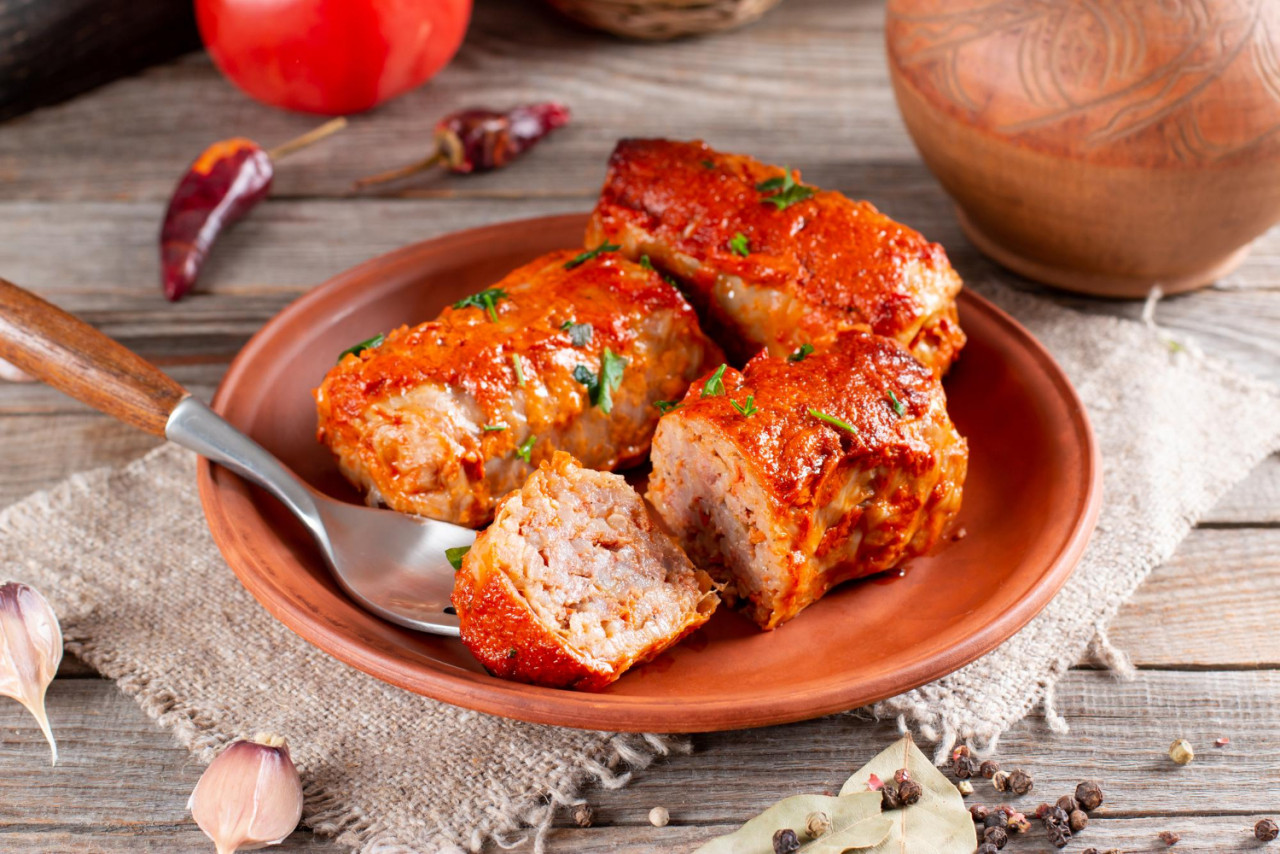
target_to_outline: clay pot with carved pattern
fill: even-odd
[[[1072,290],[1115,297],[1142,297],[1156,284],[1168,294],[1204,286],[1237,266],[1254,239],[1280,220],[1280,0],[888,0],[886,31],[889,64],[899,110],[926,163],[956,202],[964,231],[983,252],[1022,275]]]

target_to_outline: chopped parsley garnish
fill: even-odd
[[[859,433],[855,427],[839,418],[811,408],[807,410],[810,415],[831,425],[856,436]]]
[[[505,431],[509,427],[504,423],[499,423],[497,424],[489,424],[483,425],[482,430],[485,432],[496,432]]]
[[[799,362],[803,360],[814,351],[813,345],[809,343],[805,343],[787,357],[788,362]]]
[[[754,395],[748,395],[743,406],[730,399],[730,402],[734,409],[745,418],[747,418],[759,411],[754,403]]]
[[[520,356],[517,354],[512,354],[511,358],[517,383],[519,387],[524,387],[525,383],[524,375],[522,370]]]
[[[757,185],[756,189],[765,195],[762,201],[775,205],[777,210],[784,210],[791,205],[809,198],[815,194],[816,190],[812,187],[797,183],[790,168],[786,167],[784,175],[769,179]]]
[[[892,389],[887,392],[888,399],[895,413],[899,416],[903,416],[905,413],[905,408]]]
[[[519,652],[514,648],[509,648],[506,655],[508,659],[513,659],[517,657]]]
[[[655,268],[647,254],[642,254],[638,263],[645,269],[655,272]],[[660,273],[661,278],[674,288],[679,289],[679,284],[675,278],[665,273]]]
[[[726,394],[722,379],[727,366],[726,364],[721,364],[704,384],[701,395],[702,398],[722,395]]]
[[[701,161],[701,165],[708,170],[713,169],[717,166],[714,161],[709,159],[705,159]]]
[[[449,548],[445,550],[446,558],[455,571],[461,569],[464,556],[469,552],[472,547],[471,545]]]
[[[665,414],[678,408],[682,405],[679,401],[665,400],[658,400],[653,403],[654,406],[659,409],[660,413]]]
[[[585,366],[579,365],[574,368],[572,375],[575,380],[587,387],[591,403],[607,414],[612,410],[612,394],[620,385],[627,360],[606,347],[601,354],[601,369],[598,375]]]
[[[531,452],[536,442],[537,437],[531,434],[528,438],[517,447],[516,452],[517,456],[526,462],[531,462]]]
[[[620,245],[608,243],[607,241],[593,249],[585,251],[576,256],[564,264],[565,269],[572,269],[581,265],[592,259],[597,257],[603,253],[615,252],[622,248]]]
[[[741,232],[737,232],[729,242],[729,246],[732,252],[741,256],[746,257],[749,255],[751,250],[748,238]]]
[[[380,333],[341,352],[337,361],[340,362],[348,355],[358,355],[367,349],[375,348],[381,345],[385,340],[385,336]]]
[[[464,298],[453,304],[454,309],[461,309],[471,307],[481,308],[487,311],[492,322],[497,322],[497,316],[495,305],[498,300],[510,298],[508,294],[501,288],[490,288]]]
[[[561,326],[561,331],[568,331],[571,342],[574,346],[581,347],[585,346],[591,341],[593,333],[593,326],[588,323],[579,324],[572,321],[565,321]]]

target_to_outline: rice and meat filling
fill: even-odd
[[[495,522],[479,536],[458,573],[454,598],[465,644],[494,674],[536,684],[594,689],[608,684],[633,665],[657,655],[706,621],[719,601],[709,575],[694,568],[682,550],[655,523],[640,496],[618,475],[588,470],[562,452],[544,465],[501,504]]]

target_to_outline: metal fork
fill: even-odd
[[[0,278],[0,357],[48,384],[116,418],[192,450],[263,487],[286,506],[312,533],[337,581],[362,607],[396,624],[439,635],[458,636],[458,622],[450,605],[454,573],[445,549],[471,545],[476,531],[449,523],[338,502],[314,490],[257,443],[231,425],[162,371],[89,325],[6,280]]]

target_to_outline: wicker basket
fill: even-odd
[[[733,28],[756,20],[781,0],[547,0],[551,5],[566,15],[584,24],[628,38],[650,40],[660,40],[707,33]]]

